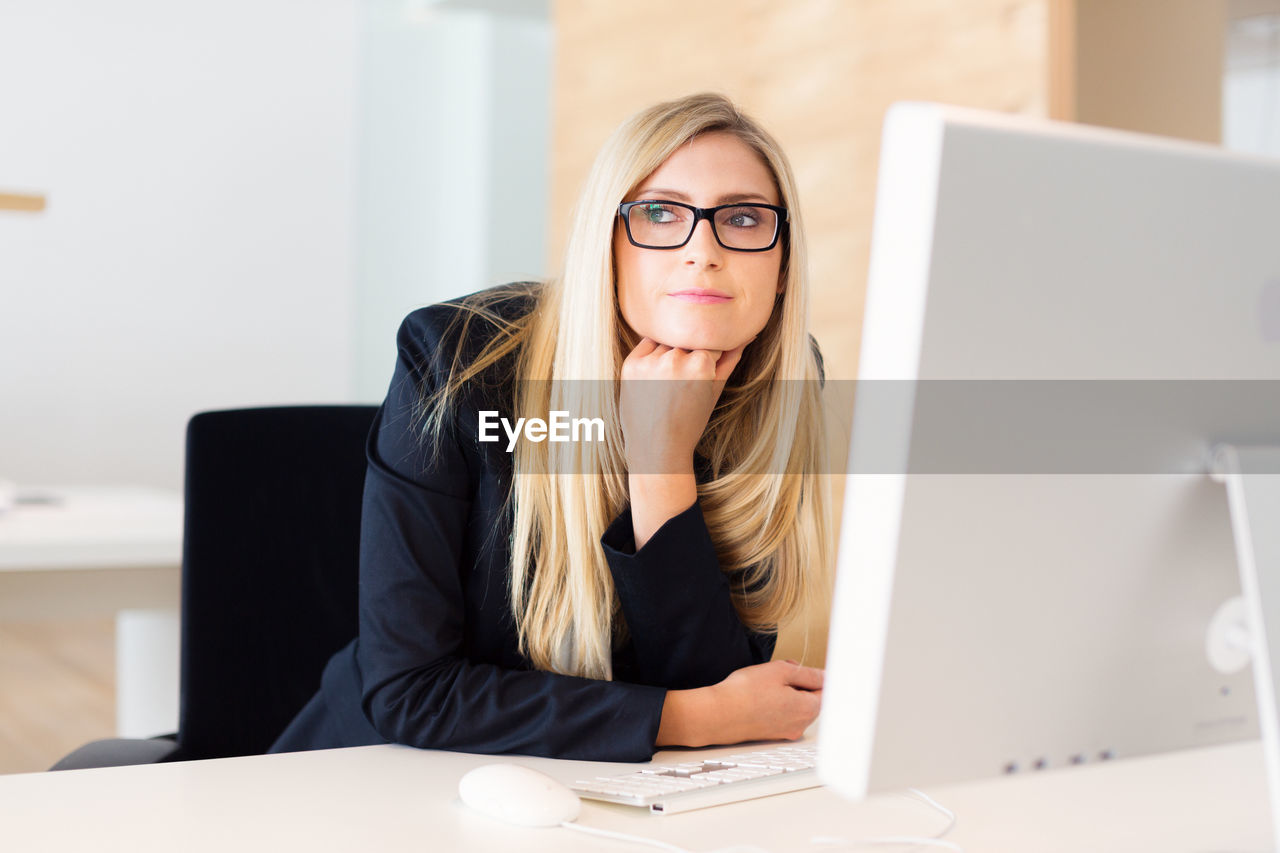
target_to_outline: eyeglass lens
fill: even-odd
[[[634,205],[628,213],[628,222],[632,239],[637,243],[654,247],[674,247],[685,243],[691,235],[695,222],[695,213],[691,210],[674,204],[654,202],[647,202]],[[753,250],[768,247],[774,241],[778,225],[776,212],[768,208],[750,205],[726,207],[716,210],[712,220],[716,236],[723,245],[730,248]]]

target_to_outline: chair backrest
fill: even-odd
[[[377,407],[369,406],[292,406],[197,413],[187,429],[182,607],[181,688],[177,758],[196,759],[263,753],[318,688],[328,658],[357,634],[358,550],[366,439]]]

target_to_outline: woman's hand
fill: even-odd
[[[739,361],[746,344],[727,351],[677,349],[644,337],[623,362],[621,371],[620,412],[628,470],[634,473],[692,473],[693,454],[728,378]]]
[[[802,666],[792,661],[774,661],[737,670],[720,683],[706,688],[669,691],[664,706],[656,745],[702,746],[760,740],[797,740],[818,716],[824,676],[823,670]]]
[[[692,506],[697,496],[692,457],[716,403],[746,344],[725,352],[676,349],[644,337],[622,363],[619,407],[625,448],[635,547],[638,551],[666,521]]]

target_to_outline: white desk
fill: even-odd
[[[461,806],[456,797],[457,782],[468,769],[490,761],[515,760],[570,783],[582,774],[631,770],[636,766],[468,755],[387,745],[296,754],[0,777],[0,850],[189,851],[489,851],[617,851],[653,849],[558,829],[522,829],[501,824]],[[1270,851],[1260,744],[1249,743],[931,789],[927,792],[958,814],[958,824],[948,837],[972,853],[1044,853]],[[777,852],[831,850],[809,843],[814,834],[861,838],[883,834],[932,834],[944,821],[935,812],[902,796],[886,795],[851,805],[823,788],[668,816],[654,816],[633,808],[585,801],[579,823],[658,838],[701,852],[742,842]],[[689,751],[660,753],[658,762],[688,761]]]
[[[148,736],[176,729],[178,704],[180,572],[184,505],[178,493],[137,487],[26,487],[20,494],[49,496],[55,500],[47,504],[19,504],[0,514],[0,619],[20,622],[113,615],[117,624],[117,732],[123,736]]]

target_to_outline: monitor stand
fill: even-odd
[[[1223,446],[1215,448],[1213,462],[1213,479],[1226,485],[1232,527],[1248,626],[1259,719],[1269,791],[1268,796],[1276,849],[1280,851],[1280,709],[1277,704],[1280,682],[1275,664],[1280,661],[1280,448]]]

